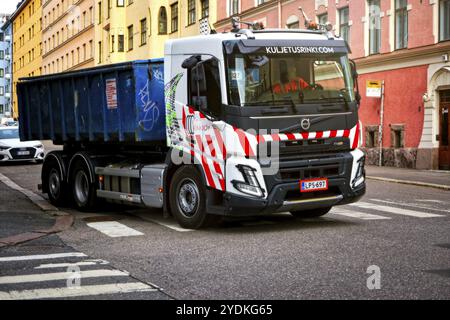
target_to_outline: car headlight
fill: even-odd
[[[245,165],[237,165],[238,170],[241,172],[244,179],[244,181],[234,180],[233,179],[232,183],[236,189],[243,193],[251,195],[260,198],[264,196],[264,191],[261,187],[257,178],[255,174],[255,169],[249,166]]]
[[[42,144],[38,144],[34,146],[34,148],[38,148],[39,149],[43,148],[43,145]]]
[[[8,146],[0,146],[0,151],[7,150],[11,148]]]
[[[352,182],[352,187],[354,188],[363,182],[365,177],[365,172],[364,168],[365,160],[365,156],[362,156],[357,162],[358,167],[354,178]]]

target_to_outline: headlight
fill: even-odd
[[[7,150],[11,148],[8,146],[0,146],[0,150]]]
[[[34,148],[38,148],[39,149],[43,148],[43,145],[42,144],[38,144],[34,146]]]
[[[238,170],[243,174],[244,181],[233,180],[232,182],[235,188],[241,192],[247,194],[260,198],[264,196],[264,191],[261,187],[257,178],[255,174],[255,169],[249,166],[243,165],[237,165]]]
[[[361,157],[357,162],[357,166],[358,165],[355,177],[352,182],[352,187],[354,188],[363,182],[365,178],[365,172],[364,168],[365,160],[365,156]]]

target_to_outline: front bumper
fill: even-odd
[[[26,148],[11,148],[4,150],[0,150],[0,163],[4,162],[19,161],[34,161],[32,160],[42,161],[45,155],[45,151],[43,147],[41,148],[30,147]],[[29,153],[27,154],[19,154],[24,151]]]
[[[286,181],[280,178],[280,174],[273,176],[265,176],[265,180],[269,193],[267,199],[257,199],[230,193],[225,193],[223,203],[224,215],[237,216],[251,216],[279,212],[304,210],[328,207],[346,204],[358,201],[365,193],[366,189],[365,180],[353,189],[352,184],[355,162],[350,152],[336,157],[336,162],[339,168],[337,173],[332,176],[328,176],[328,190],[305,193],[300,192],[299,180]],[[316,177],[323,177],[324,171],[319,168],[328,168],[334,159],[327,158],[323,160],[315,160],[316,164],[315,170],[319,170],[320,175]],[[298,171],[311,169],[308,167],[298,167]],[[288,170],[292,173],[292,167]]]

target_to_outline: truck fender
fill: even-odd
[[[72,157],[69,163],[69,164],[66,177],[66,182],[69,183],[70,174],[72,169],[75,162],[79,160],[84,161],[88,168],[89,174],[90,182],[93,183],[96,181],[95,176],[94,164],[93,163],[90,156],[87,152],[76,152]]]

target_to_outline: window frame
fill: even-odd
[[[141,40],[140,45],[142,46],[147,44],[147,39],[148,29],[147,22],[147,18],[144,18],[140,20],[140,36]]]
[[[408,40],[409,34],[408,30],[409,26],[408,7],[408,2],[409,1],[405,0],[405,4],[404,7],[398,8],[397,9],[397,5],[398,1],[404,1],[402,0],[395,0],[394,3],[394,42],[395,50],[407,49],[408,45]],[[402,30],[404,34],[406,31],[406,38],[405,43],[403,43],[404,39],[404,35],[401,40],[402,44],[403,45],[399,46],[399,40],[397,36],[397,28],[399,27],[397,14],[399,13],[403,13],[405,20],[406,18],[406,30]]]
[[[448,41],[450,40],[450,31],[449,29],[448,32],[448,36],[447,38],[443,38],[442,31],[443,27],[441,27],[442,22],[443,24],[442,18],[443,14],[441,12],[444,3],[447,2],[450,7],[450,0],[439,0],[438,6],[439,4],[438,11],[438,29],[439,27],[438,34],[438,40],[439,42]],[[449,26],[449,28],[450,30],[450,17],[447,17]]]
[[[167,19],[167,10],[165,6],[161,6],[159,9],[158,14],[158,34],[161,35],[165,35],[168,33]],[[164,13],[164,21],[162,21],[162,13]],[[164,28],[161,27],[163,26]]]
[[[196,0],[187,0],[187,27],[196,23]]]
[[[368,0],[367,3],[369,7],[368,25],[369,29],[368,31],[369,33],[368,37],[369,43],[369,55],[371,55],[380,54],[381,50],[381,0]],[[370,10],[370,9],[373,5],[374,1],[378,3],[378,10],[377,21],[379,20],[380,25],[380,29],[372,28],[371,27],[371,21],[370,21],[373,16]],[[373,50],[372,45],[371,37],[372,35],[376,35],[377,50]]]
[[[339,35],[348,43],[350,43],[350,23],[349,25],[350,17],[350,13],[349,6],[341,8],[338,10],[339,18]],[[345,11],[347,11],[347,19],[346,23],[343,23],[342,14]],[[343,36],[342,30],[343,28],[347,28],[347,38],[346,40]]]
[[[127,27],[127,34],[128,38],[127,45],[127,51],[132,51],[134,48],[134,28],[133,24],[132,24]],[[131,47],[130,45],[131,43]]]
[[[179,21],[179,7],[178,2],[176,2],[170,5],[171,11],[171,33],[173,33],[178,32],[179,28],[178,29]],[[177,14],[175,15],[174,16],[174,11]],[[174,23],[176,20],[176,24]],[[176,8],[176,10],[173,9]],[[175,25],[175,29],[174,27]]]

